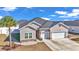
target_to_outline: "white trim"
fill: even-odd
[[[31,39],[31,38],[29,38],[30,35],[29,35],[30,32],[27,32],[28,35],[27,36],[29,37],[24,39]],[[26,33],[25,33],[26,34]],[[26,36],[26,35],[25,36]]]
[[[64,26],[68,28],[70,27],[61,22],[60,22],[55,25],[50,28],[52,28],[57,25],[60,24],[64,25]]]
[[[58,23],[61,24],[68,28],[70,27],[61,22]]]
[[[25,27],[30,26],[27,24],[32,24],[33,22],[39,25],[42,25],[34,21],[32,21],[30,22],[22,27],[21,26],[20,30]],[[34,23],[34,25],[35,25],[35,24]],[[36,26],[37,26],[37,25],[36,24]]]
[[[35,21],[32,21],[35,23],[39,25],[40,26],[42,25],[40,24]]]

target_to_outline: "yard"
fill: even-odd
[[[3,34],[0,34],[0,46],[3,46],[8,44],[8,42],[4,40],[8,39],[7,38],[7,36]]]
[[[22,46],[20,46],[12,50],[13,51],[51,51],[51,49],[49,49],[43,42],[39,42],[41,43],[38,43],[34,45]]]
[[[79,34],[70,34],[70,39],[78,43],[79,43]]]
[[[41,43],[38,43],[34,45],[21,46],[15,47],[17,48],[10,50],[13,51],[51,51],[43,42],[39,42]],[[7,36],[6,35],[2,35],[1,33],[0,38],[0,51],[3,51],[1,48],[4,46],[9,44],[9,42],[4,40],[8,39],[7,38]],[[19,42],[19,34],[14,35],[16,34],[12,34],[13,38],[14,36]]]
[[[0,34],[0,46],[8,45],[9,44],[9,40],[8,36],[7,36],[4,34]],[[14,40],[19,42],[20,40],[20,34],[18,33],[14,34],[12,34],[12,38],[14,38],[16,39]]]
[[[53,51],[47,47],[43,42],[39,43],[38,43],[34,45],[21,46],[17,46],[17,47],[7,51]],[[6,51],[8,50],[3,50],[1,46],[0,48],[0,51]]]
[[[78,43],[79,43],[79,38],[73,38],[75,39],[70,39],[72,40]]]

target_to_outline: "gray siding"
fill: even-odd
[[[34,40],[36,39],[36,31],[32,29],[28,28],[23,28],[25,29],[21,29],[20,32],[20,41],[26,40],[30,40],[30,39],[26,39],[25,37],[25,33],[32,33],[32,38],[30,38]]]
[[[20,31],[21,29],[25,29],[28,25],[29,26],[37,30],[37,29],[40,27],[34,24],[32,23],[34,22],[30,22],[30,23],[21,28],[20,27]]]

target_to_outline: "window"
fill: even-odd
[[[29,33],[29,38],[32,38],[32,33]]]
[[[25,33],[25,38],[28,38],[28,33]]]
[[[25,38],[32,38],[32,33],[25,33]]]

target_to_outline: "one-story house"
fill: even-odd
[[[54,40],[52,39],[64,38],[68,38],[68,36],[69,32],[74,33],[79,33],[79,21],[78,20],[74,21],[53,21],[47,20],[40,18],[34,18],[33,20],[27,21],[25,20],[24,22],[23,20],[19,22],[18,23],[16,27],[12,27],[12,31],[10,32],[15,33],[20,33],[20,40],[21,42],[29,40],[34,40],[41,39],[42,40],[46,39],[50,39]],[[6,34],[7,36],[8,32],[8,28],[4,27],[0,27],[0,34]]]
[[[67,38],[68,36],[69,26],[68,26],[62,22],[57,21],[59,22],[55,21],[53,21],[45,20],[41,18],[36,18],[30,21],[26,22],[26,24],[22,26],[22,25],[21,23],[20,32],[20,41],[23,42],[28,41],[26,40],[30,40],[43,39],[41,40],[48,39],[54,39],[63,38]],[[24,23],[23,22],[23,24],[24,24]]]

